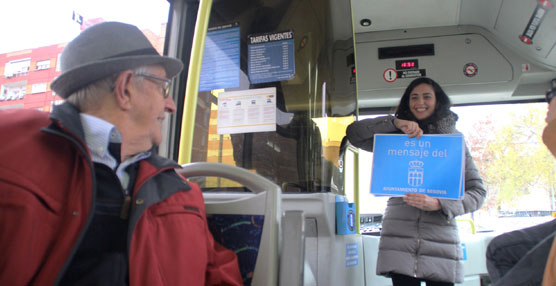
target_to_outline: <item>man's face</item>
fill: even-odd
[[[550,99],[548,95],[546,100],[550,100],[548,106],[548,110],[546,118],[547,125],[545,127],[543,131],[542,138],[543,142],[555,158],[556,156],[556,127],[555,123],[556,115],[556,99]]]
[[[164,81],[159,79],[166,79],[165,69],[160,66],[154,66],[149,68],[146,72],[133,75],[135,82],[135,92],[136,96],[133,101],[133,107],[131,111],[131,117],[134,124],[132,138],[135,138],[137,144],[143,146],[143,144],[148,145],[151,147],[160,145],[162,141],[162,130],[163,122],[166,117],[166,113],[174,113],[177,107],[171,96],[164,97]]]

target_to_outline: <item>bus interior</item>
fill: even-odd
[[[459,118],[458,126],[485,182],[487,197],[482,209],[457,218],[464,255],[464,282],[455,285],[475,286],[490,285],[485,255],[488,242],[499,233],[552,220],[555,209],[556,163],[540,139],[546,113],[545,93],[556,88],[556,15],[555,0],[262,0],[151,0],[168,6],[163,53],[181,60],[186,68],[173,81],[170,92],[177,106],[177,114],[166,117],[159,153],[183,165],[182,174],[202,187],[213,237],[237,253],[244,285],[354,285],[381,286],[392,285],[389,278],[376,275],[378,244],[386,198],[370,194],[373,154],[352,146],[346,138],[346,127],[354,121],[393,113],[407,85],[416,78],[426,76],[437,81],[448,95]],[[515,154],[514,158],[501,159],[502,154]]]
[[[270,258],[270,253],[259,259],[270,259],[278,272],[257,275],[259,261],[248,282],[255,285],[392,285],[388,278],[375,275],[381,217],[380,197],[368,195],[372,155],[352,146],[344,139],[346,126],[355,120],[391,113],[408,83],[417,77],[426,76],[438,82],[449,96],[455,108],[470,117],[476,116],[473,110],[464,112],[467,107],[485,107],[478,112],[492,113],[512,107],[519,110],[533,104],[541,121],[546,110],[542,104],[546,91],[556,87],[556,10],[553,2],[540,0],[507,0],[485,1],[474,0],[380,1],[373,0],[331,1],[310,0],[254,1],[171,1],[166,53],[182,58],[189,68],[174,84],[175,99],[183,112],[168,122],[168,143],[160,151],[184,164],[225,164],[248,170],[279,186],[281,193],[275,206],[282,208],[275,224],[281,224],[275,245],[278,258]],[[473,214],[458,219],[465,260],[465,281],[459,285],[489,285],[484,254],[488,243],[500,231],[477,226],[477,215]],[[253,197],[238,183],[219,176],[206,167],[208,173],[194,180],[204,188],[207,205],[224,204],[227,191],[245,192],[240,197]],[[553,200],[546,196],[550,206],[543,214],[542,222],[552,218]],[[265,100],[271,108],[254,107],[254,98]],[[488,185],[486,190],[497,194],[498,187]],[[475,125],[465,130],[486,132]],[[480,165],[481,171],[488,170],[488,162]],[[500,206],[490,206],[490,212],[501,210]],[[235,196],[227,202],[242,200]],[[253,119],[246,124],[243,117]]]

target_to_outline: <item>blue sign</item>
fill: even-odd
[[[346,267],[352,267],[357,266],[359,261],[358,252],[358,247],[357,243],[347,243],[346,246],[346,252],[345,257],[346,261],[345,262]]]
[[[421,136],[420,139],[410,138],[406,135],[390,134],[376,134],[374,138],[373,165],[371,179],[371,193],[377,195],[402,196],[406,193],[423,193],[433,197],[449,199],[459,199],[463,196],[464,164],[465,153],[463,136],[459,134],[427,135]]]
[[[292,79],[295,75],[295,63],[293,30],[284,32],[270,33],[266,34],[250,35],[248,38],[248,71],[249,79],[252,84],[288,80]]]
[[[355,203],[349,203],[346,201],[338,201],[337,199],[336,204],[336,233],[340,235],[349,234],[353,234],[357,233],[356,224]]]
[[[217,89],[235,88],[240,86],[240,26],[228,25],[219,27],[211,28],[207,33],[203,57],[199,87],[199,91],[207,91]]]

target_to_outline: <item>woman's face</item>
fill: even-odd
[[[433,89],[431,85],[423,83],[416,86],[411,92],[409,96],[409,106],[410,110],[415,117],[419,120],[423,120],[431,116],[434,112],[436,104],[436,97]]]

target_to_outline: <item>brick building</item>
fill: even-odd
[[[50,83],[61,73],[59,62],[60,55],[67,43],[62,43],[53,45],[0,54],[0,109],[22,108],[29,109],[36,109],[46,111],[50,111],[53,105],[63,101],[50,88]],[[158,33],[148,30],[143,30],[143,32],[157,50],[162,54],[163,49],[166,26],[164,23]],[[82,30],[88,26],[102,21],[102,19],[94,19],[82,25]]]

